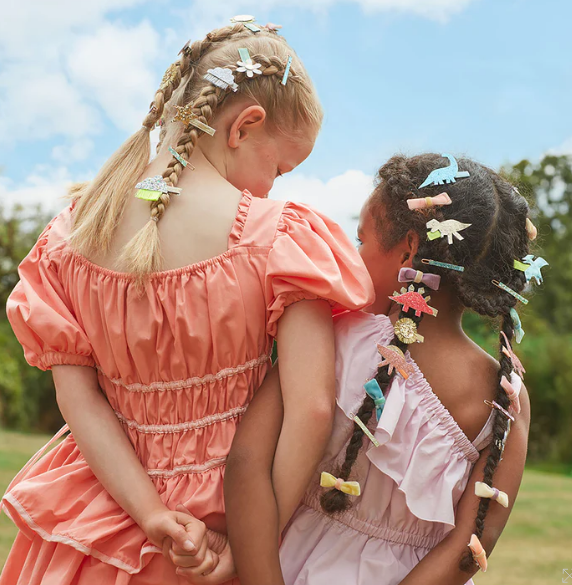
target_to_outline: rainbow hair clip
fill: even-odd
[[[426,225],[429,230],[427,236],[430,241],[442,237],[447,237],[448,243],[450,246],[453,242],[453,237],[459,240],[464,240],[463,236],[459,232],[471,226],[473,224],[466,224],[453,219],[442,221],[435,219],[431,219]]]
[[[368,396],[373,400],[376,410],[376,416],[378,421],[380,420],[386,401],[385,396],[384,396],[377,380],[374,378],[364,384],[364,388]]]
[[[527,255],[522,262],[514,259],[514,268],[515,268],[525,273],[526,280],[529,282],[534,278],[538,285],[542,284],[543,277],[540,269],[550,264],[547,261],[541,257],[534,258],[534,255]]]
[[[434,290],[438,290],[440,285],[441,277],[438,275],[430,273],[426,273],[410,268],[406,267],[399,270],[398,282],[407,282],[422,283]]]
[[[378,365],[378,368],[388,366],[388,374],[391,375],[394,369],[406,380],[415,373],[415,371],[412,365],[406,361],[405,357],[401,349],[394,345],[384,346],[378,344],[377,347],[378,352],[383,359]]]
[[[320,486],[327,488],[331,487],[352,496],[360,496],[361,492],[360,484],[355,481],[345,481],[342,479],[334,476],[327,472],[321,472]]]
[[[498,502],[502,507],[508,508],[509,504],[509,499],[506,493],[501,491],[482,482],[475,482],[475,495],[479,497],[491,499]]]
[[[483,571],[481,572],[486,572],[488,566],[486,552],[481,543],[478,537],[474,534],[472,534],[468,545],[471,551],[474,560],[479,567]]]
[[[432,185],[442,185],[446,183],[455,183],[457,178],[465,178],[470,176],[469,171],[459,171],[458,164],[455,158],[449,154],[442,154],[441,156],[449,160],[449,166],[436,169],[431,172],[423,183],[419,187],[419,189]]]
[[[438,310],[429,306],[427,302],[432,297],[428,296],[424,297],[423,295],[425,291],[423,287],[416,291],[414,289],[412,284],[408,290],[404,288],[401,289],[401,294],[395,291],[394,295],[389,297],[390,299],[399,304],[403,305],[403,312],[407,312],[411,309],[414,309],[416,317],[420,317],[422,313],[434,316],[437,316]]]
[[[407,200],[407,204],[410,210],[420,210],[434,207],[439,206],[450,205],[452,201],[447,193],[444,192],[434,197],[416,198]]]

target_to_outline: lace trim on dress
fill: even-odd
[[[141,433],[152,434],[163,434],[184,432],[201,428],[220,422],[239,417],[246,412],[247,406],[233,408],[228,411],[207,416],[203,418],[192,421],[174,424],[152,424],[154,425],[141,424],[134,420],[128,419],[116,410],[115,413],[120,422],[124,424],[129,428]]]
[[[202,377],[194,377],[183,380],[171,381],[169,382],[159,381],[148,384],[135,383],[129,384],[118,378],[107,378],[114,384],[123,387],[129,391],[134,392],[148,392],[185,389],[196,386],[200,386],[215,382],[219,382],[226,378],[241,374],[266,364],[272,357],[265,353],[259,357],[236,367],[226,368],[221,370],[215,374],[209,374]]]
[[[201,464],[194,464],[177,466],[172,469],[148,469],[147,474],[152,477],[163,477],[170,478],[178,475],[200,473],[218,467],[224,466],[228,457],[222,457],[220,458],[213,459]]]

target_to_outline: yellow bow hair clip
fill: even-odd
[[[357,481],[345,481],[341,478],[337,478],[327,472],[322,472],[321,475],[320,485],[327,488],[332,487],[349,495],[356,496],[360,496],[361,492],[360,485]]]

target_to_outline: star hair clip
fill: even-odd
[[[215,134],[216,130],[208,125],[200,121],[197,115],[192,112],[193,107],[191,102],[184,106],[176,106],[177,112],[172,121],[182,121],[186,126],[191,125],[211,136]]]
[[[425,180],[419,187],[419,189],[432,185],[436,186],[448,183],[455,183],[457,178],[465,178],[470,176],[469,171],[459,171],[458,164],[455,158],[449,154],[442,154],[441,156],[448,159],[450,164],[446,167],[439,168],[432,171]]]

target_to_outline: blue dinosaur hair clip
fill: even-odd
[[[426,179],[420,186],[419,189],[432,185],[442,185],[446,183],[454,183],[459,178],[465,178],[470,176],[469,171],[459,171],[457,160],[452,155],[446,154],[442,154],[442,156],[448,159],[450,163],[449,166],[436,169],[431,172]]]

